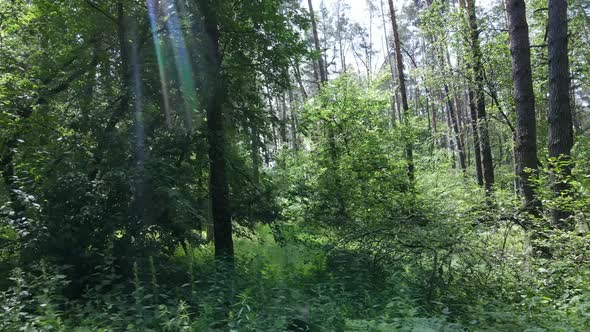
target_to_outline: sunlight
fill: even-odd
[[[166,123],[168,129],[172,128],[171,120],[170,101],[169,103],[168,89],[165,69],[164,65],[164,61],[162,53],[162,48],[160,44],[160,40],[156,20],[156,14],[154,4],[154,0],[146,0],[147,2],[149,16],[152,33],[152,37],[156,54],[160,78],[161,90],[163,98],[165,115]]]
[[[590,331],[590,65],[589,0],[149,0],[0,1],[0,331],[261,331],[374,331]]]
[[[178,15],[179,13],[174,2],[167,3],[167,0],[162,0],[167,4],[166,8],[168,8],[166,25],[171,35],[171,39],[173,46],[174,58],[182,92],[183,93],[185,117],[186,124],[189,131],[192,129],[192,116],[191,112],[196,108],[197,100],[195,85],[193,79],[193,71],[189,61],[189,57],[180,22]]]

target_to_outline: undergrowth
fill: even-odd
[[[102,283],[87,289],[82,299],[69,300],[60,295],[68,282],[62,269],[43,263],[28,271],[14,270],[11,277],[12,287],[1,294],[0,331],[281,331],[285,330],[334,331],[452,331],[476,330],[505,331],[584,331],[590,322],[589,275],[572,273],[574,268],[564,263],[532,262],[523,267],[520,259],[506,257],[507,263],[486,272],[490,275],[484,280],[481,272],[463,273],[461,279],[449,281],[433,295],[423,281],[428,271],[421,271],[415,266],[394,264],[387,268],[376,266],[367,253],[328,246],[294,225],[283,229],[284,237],[290,237],[288,244],[278,245],[268,227],[258,229],[256,238],[239,240],[235,267],[231,270],[215,264],[210,246],[193,248],[186,253],[179,249],[172,260],[143,259],[134,264],[133,281],[121,284],[112,258],[106,256],[104,264],[95,268],[103,276]],[[470,268],[467,263],[456,261],[457,267]],[[567,289],[565,293],[552,292],[563,287]]]

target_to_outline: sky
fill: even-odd
[[[363,26],[367,27],[369,24],[369,15],[367,3],[367,0],[344,0],[344,2],[350,6],[350,10],[346,13],[351,21],[360,23]],[[375,64],[383,62],[384,58],[383,53],[384,35],[380,13],[378,11],[378,17],[374,17],[373,26],[373,42],[374,48],[377,52]],[[338,0],[312,0],[315,12],[318,12],[322,2],[323,2],[330,12],[332,13]],[[488,8],[495,4],[499,3],[504,0],[476,0],[476,5],[479,7],[484,7]],[[384,10],[387,16],[389,12],[388,0],[373,0],[373,3],[377,6],[377,10],[380,11],[380,1],[382,1]],[[400,8],[406,4],[415,0],[394,0],[394,5],[398,14]],[[308,8],[307,0],[301,0],[301,3],[304,8]],[[388,20],[388,37],[391,38],[390,23]],[[352,51],[349,50],[347,57],[348,59],[352,59]]]
[[[344,2],[348,4],[351,8],[350,13],[350,17],[354,20],[360,23],[368,22],[367,0],[345,0]],[[337,1],[338,0],[313,0],[314,9],[319,9],[322,1],[325,3],[328,8],[332,8]],[[503,0],[476,0],[476,6],[485,6],[487,7],[494,3],[497,3]],[[394,5],[399,11],[400,5],[402,5],[413,0],[394,0]],[[388,10],[388,0],[383,0],[384,8],[386,10]],[[307,6],[307,1],[303,1],[306,8]],[[377,5],[379,4],[378,0],[374,0]]]

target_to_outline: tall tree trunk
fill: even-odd
[[[295,101],[293,91],[292,89],[289,89],[289,104],[290,116],[290,120],[292,147],[297,152],[299,148],[297,140],[297,122],[295,108]]]
[[[408,127],[410,123],[409,118],[409,109],[405,76],[404,69],[403,57],[401,52],[401,48],[398,28],[394,5],[393,4],[393,0],[388,0],[391,18],[394,41],[394,46],[396,54],[397,66],[402,106],[403,110],[403,120]],[[408,177],[411,183],[413,183],[415,178],[413,155],[413,147],[411,142],[406,143],[406,157],[407,161]]]
[[[336,23],[337,25],[336,36],[341,66],[343,72],[345,73],[347,72],[346,57],[345,50],[343,44],[343,33],[342,29],[343,25],[341,19],[342,21],[343,15],[341,11],[343,4],[342,0],[339,0],[336,5]]]
[[[85,78],[85,84],[82,89],[82,94],[79,102],[80,108],[81,118],[78,124],[78,128],[85,132],[91,129],[89,121],[89,117],[91,113],[90,109],[92,105],[94,98],[94,94],[96,90],[97,80],[96,76],[97,72],[97,67],[95,66],[90,68]],[[101,43],[95,43],[93,53],[95,57],[99,56],[101,45],[102,47]]]
[[[566,165],[561,165],[557,168],[557,163],[552,163],[551,167],[554,171],[557,178],[553,187],[556,197],[571,195],[569,184],[563,180],[571,175],[571,165],[567,164],[570,160],[570,156],[574,140],[569,90],[570,88],[568,46],[567,0],[549,0],[548,44],[549,66],[549,112],[548,116],[549,126],[549,157],[566,162]],[[572,213],[558,207],[552,211],[552,218],[555,225],[563,229],[572,229],[567,220]]]
[[[467,169],[463,136],[460,129],[458,109],[455,108],[456,105],[454,105],[450,95],[450,90],[448,84],[444,81],[443,87],[445,96],[445,100],[447,104],[448,112],[452,126],[455,138],[455,145],[459,158],[459,163],[462,170],[465,175]],[[443,53],[442,47],[434,52],[438,51],[438,56],[444,75],[448,77],[452,77],[452,74],[450,70],[448,70],[448,66],[451,66],[450,60],[447,64],[447,62],[444,53],[448,53],[448,49]]]
[[[475,89],[475,100],[477,107],[477,118],[476,127],[479,137],[479,142],[481,149],[481,164],[485,190],[488,195],[492,193],[494,182],[494,175],[493,162],[487,121],[484,86],[484,71],[482,61],[482,57],[480,45],[475,6],[475,0],[466,0],[469,26],[469,33],[471,45],[471,52],[472,56],[471,63],[474,75]]]
[[[460,130],[458,119],[458,114],[457,114],[450,96],[449,95],[449,87],[445,82],[444,87],[446,96],[446,100],[452,126],[452,129],[454,133],[457,151],[459,158],[460,167],[465,175],[466,172],[466,160],[464,147],[462,134]]]
[[[516,171],[520,181],[520,192],[525,201],[526,209],[536,216],[541,216],[541,202],[535,198],[534,185],[531,178],[536,176],[538,172],[538,167],[536,133],[535,101],[533,89],[530,53],[530,43],[528,34],[529,30],[526,18],[526,6],[524,0],[507,0],[506,4],[509,21],[510,44],[512,59],[512,74],[514,85],[514,91],[516,118]]]
[[[472,132],[473,143],[474,151],[474,160],[476,171],[476,178],[478,185],[483,186],[484,184],[482,165],[480,138],[478,127],[478,123],[477,108],[475,104],[475,99],[474,92],[470,86],[468,89],[468,99],[470,112]]]
[[[453,169],[457,168],[456,157],[457,146],[456,141],[453,137],[452,130],[453,132],[451,121],[451,111],[448,106],[448,103],[447,106],[443,106],[443,107],[446,111],[446,115],[447,127],[449,131],[447,135],[448,139],[448,140],[452,154],[452,167]]]
[[[121,62],[120,67],[121,86],[123,91],[123,96],[120,105],[120,114],[127,114],[130,100],[131,78],[131,70],[129,61],[130,57],[130,49],[128,31],[128,19],[125,13],[124,5],[123,1],[118,1],[117,5],[118,17],[118,38]]]
[[[253,182],[255,185],[259,185],[260,171],[260,163],[261,165],[259,150],[260,143],[258,129],[257,125],[254,120],[253,116],[249,119],[250,125],[251,147],[251,151]]]
[[[215,246],[215,258],[232,263],[234,253],[228,183],[226,171],[225,152],[225,141],[223,108],[226,97],[226,92],[221,70],[222,63],[219,40],[220,36],[216,14],[211,2],[203,0],[201,9],[204,15],[205,30],[209,42],[207,56],[207,61],[209,85],[207,87],[207,122],[209,150],[209,161],[210,193],[213,222]]]
[[[293,69],[295,76],[297,82],[300,90],[301,95],[303,99],[303,100],[307,100],[308,96],[308,95],[304,86],[299,65],[299,63],[298,62],[293,65]]]
[[[311,20],[313,36],[315,49],[319,56],[318,60],[318,64],[320,77],[320,81],[323,85],[323,83],[327,82],[327,75],[322,53],[320,46],[319,35],[318,36],[317,23],[315,17],[312,0],[308,0],[308,4],[310,13],[310,20]]]
[[[432,134],[434,138],[434,142],[436,145],[436,139],[438,127],[437,129],[437,106],[435,102],[436,99],[434,97],[433,100],[431,108],[432,109],[431,113],[432,119],[431,117],[432,127]]]
[[[280,130],[281,144],[283,145],[288,144],[287,127],[287,107],[285,97],[282,93],[280,97],[280,101],[281,103],[280,124]]]
[[[396,121],[396,100],[395,77],[394,60],[391,54],[389,44],[389,38],[386,26],[385,13],[383,5],[383,0],[380,0],[380,4],[382,20],[384,37],[384,51],[389,65],[391,81],[390,86],[391,95],[390,106],[391,113],[390,122],[391,126],[394,126]]]

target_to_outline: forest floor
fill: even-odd
[[[131,282],[121,282],[111,259],[106,256],[104,265],[95,267],[102,277],[101,283],[86,291],[81,301],[64,301],[63,290],[68,281],[60,271],[43,264],[37,272],[13,270],[10,290],[0,293],[0,331],[73,331],[77,332],[152,331],[336,331],[369,331],[378,332],[401,331],[586,331],[590,320],[590,302],[585,300],[586,271],[561,273],[555,264],[521,266],[522,258],[514,258],[515,265],[505,264],[500,268],[482,265],[469,265],[455,274],[458,279],[451,280],[449,271],[433,271],[405,261],[382,263],[376,261],[373,255],[345,245],[338,245],[326,234],[319,234],[300,225],[284,224],[279,228],[262,225],[237,237],[235,243],[235,264],[228,269],[214,259],[212,243],[185,249],[179,246],[171,257],[157,259],[148,257],[139,258],[133,265]],[[566,294],[561,290],[562,284],[572,285]],[[518,244],[517,233],[508,242]],[[496,234],[507,234],[503,229]]]
[[[15,269],[12,278],[13,288],[1,294],[0,326],[2,331],[73,331],[77,332],[152,331],[369,331],[378,332],[401,331],[585,331],[590,317],[590,303],[584,298],[584,270],[574,279],[551,280],[541,274],[554,269],[549,268],[529,273],[546,286],[534,283],[523,271],[508,265],[500,271],[482,265],[461,273],[467,277],[442,285],[414,264],[378,264],[372,256],[345,246],[337,246],[324,234],[316,234],[300,226],[285,224],[279,230],[264,225],[235,240],[236,257],[234,266],[228,269],[215,261],[211,244],[185,249],[178,247],[171,258],[157,260],[148,257],[133,264],[131,283],[122,283],[114,271],[112,261],[105,257],[105,265],[97,267],[103,277],[102,283],[87,291],[82,301],[63,301],[62,290],[67,281],[60,272],[44,264],[35,274]],[[574,293],[563,294],[563,299],[551,296],[549,290],[555,282],[570,282]]]
[[[432,301],[431,305],[424,306],[423,296],[432,296],[427,289],[419,289],[410,271],[399,271],[392,273],[375,264],[373,257],[351,250],[338,249],[321,236],[312,236],[293,227],[293,234],[282,234],[283,241],[276,242],[269,226],[259,226],[252,238],[242,238],[236,241],[236,269],[231,278],[211,270],[212,247],[195,248],[188,257],[182,249],[178,249],[176,257],[182,270],[191,271],[195,284],[203,284],[198,297],[202,299],[212,296],[206,303],[219,302],[222,298],[239,299],[228,316],[235,319],[229,322],[229,326],[235,326],[240,331],[282,331],[286,326],[289,330],[300,331],[350,331],[463,331],[466,327],[456,322],[459,317],[440,302]],[[231,286],[230,294],[226,294],[229,282]],[[472,320],[471,325],[479,324]]]

